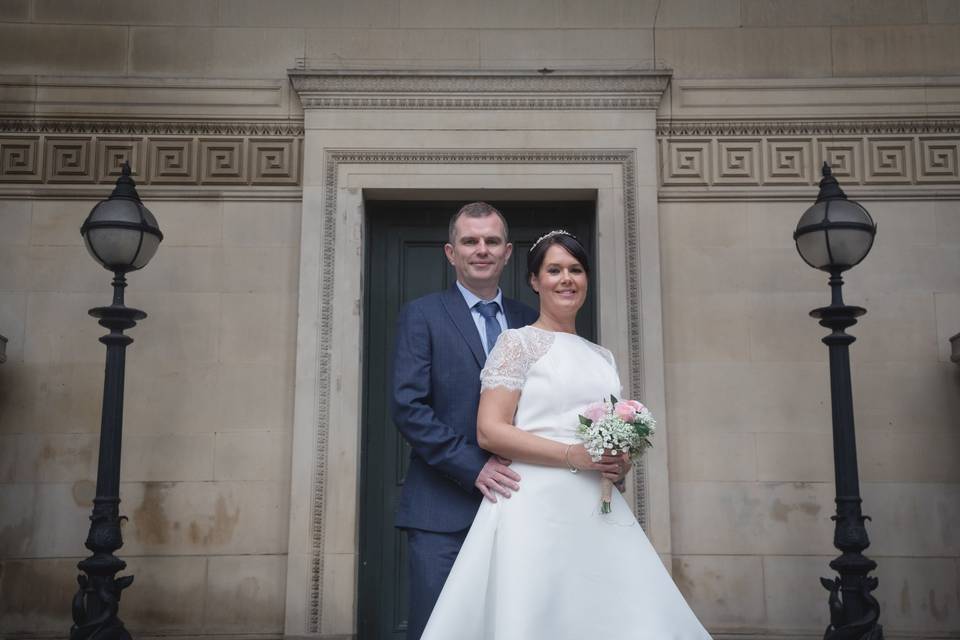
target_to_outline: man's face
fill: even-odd
[[[512,252],[512,245],[507,243],[502,222],[496,213],[482,217],[470,217],[462,214],[456,221],[454,244],[447,243],[444,248],[447,257],[456,272],[458,280],[466,287],[475,293],[488,291],[497,287],[501,273]]]

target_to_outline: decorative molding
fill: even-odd
[[[304,108],[329,109],[346,109],[375,110],[386,109],[475,110],[625,110],[656,109],[659,103],[659,97],[604,97],[582,96],[531,97],[424,97],[417,95],[396,97],[346,97],[302,96]]]
[[[659,119],[657,125],[657,137],[766,137],[785,136],[808,137],[833,136],[904,135],[955,134],[960,130],[960,118],[865,119],[738,120],[685,120]]]
[[[9,134],[121,135],[142,137],[147,136],[231,136],[254,137],[267,136],[300,137],[304,135],[304,120],[254,120],[212,119],[208,120],[188,119],[138,120],[130,119],[76,119],[33,117],[0,117],[0,135]]]
[[[124,161],[130,161],[139,186],[178,185],[224,188],[276,185],[297,187],[301,179],[303,123],[288,121],[277,122],[189,121],[184,122],[20,119],[0,119],[0,184],[10,185],[14,183],[52,185],[113,183]]]
[[[658,123],[660,182],[665,198],[679,187],[692,194],[697,186],[715,195],[731,188],[755,188],[747,196],[767,197],[789,194],[788,187],[812,187],[819,182],[821,163],[828,161],[846,188],[862,187],[884,193],[890,187],[917,191],[918,196],[934,184],[943,192],[960,190],[960,123],[959,119],[803,121],[662,121]]]
[[[671,76],[671,71],[550,71],[545,73],[530,71],[460,71],[444,72],[309,70],[288,70],[289,77],[305,108],[342,109],[539,110],[632,110],[657,108]]]
[[[319,320],[317,324],[317,420],[315,432],[311,508],[311,568],[307,628],[312,635],[320,632],[323,595],[325,516],[327,483],[328,431],[331,395],[333,335],[334,265],[335,261],[338,181],[341,164],[519,164],[542,163],[573,164],[616,164],[622,167],[625,247],[626,253],[630,388],[631,397],[642,397],[644,387],[640,298],[639,248],[636,156],[634,150],[580,150],[480,151],[413,150],[327,151],[325,155],[324,198],[320,267]],[[634,467],[635,509],[639,521],[644,528],[648,527],[648,486],[645,460]]]

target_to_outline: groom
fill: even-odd
[[[510,462],[478,448],[476,437],[476,421],[480,390],[479,376],[487,355],[504,329],[521,327],[534,322],[539,314],[522,303],[501,296],[499,278],[512,253],[505,218],[488,203],[476,202],[463,206],[451,219],[445,253],[458,278],[451,288],[416,299],[403,307],[398,320],[392,387],[392,418],[413,451],[397,510],[395,526],[407,531],[409,554],[409,610],[407,640],[419,639],[483,497],[495,502],[498,494],[507,499],[519,486],[520,477],[508,467]]]

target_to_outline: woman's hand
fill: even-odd
[[[587,470],[598,471],[605,477],[614,482],[622,478],[629,469],[629,462],[624,454],[611,455],[607,450],[596,463],[594,462],[584,446],[580,444],[574,444],[567,449],[566,462],[571,466],[579,470]]]

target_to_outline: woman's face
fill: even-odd
[[[575,314],[584,303],[588,286],[588,277],[582,265],[561,245],[553,244],[548,248],[538,274],[530,276],[531,286],[539,295],[541,309],[559,315]]]

